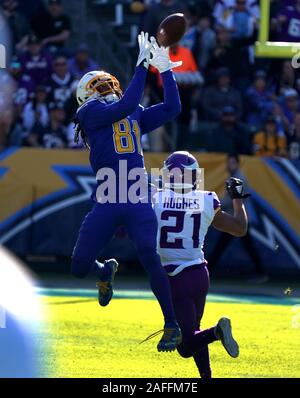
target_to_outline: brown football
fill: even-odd
[[[182,13],[176,13],[170,15],[163,20],[160,24],[157,31],[157,41],[159,45],[164,47],[171,46],[179,42],[185,33],[187,28],[187,23],[186,19]]]

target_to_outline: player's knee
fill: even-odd
[[[161,264],[160,259],[157,253],[155,248],[145,248],[138,250],[139,257],[142,264],[146,271],[150,271],[157,267],[161,267]]]
[[[71,273],[74,277],[79,278],[85,278],[89,272],[90,268],[90,264],[87,262],[79,259],[75,257],[73,257],[72,260],[71,269]]]
[[[157,248],[149,248],[141,247],[143,248],[138,248],[138,253],[140,258],[143,259],[151,259],[155,258],[155,260],[158,256],[156,249]]]
[[[180,356],[187,359],[188,358],[192,357],[193,355],[193,354],[186,344],[183,343],[181,344],[177,347],[177,350]]]

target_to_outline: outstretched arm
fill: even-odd
[[[141,100],[143,94],[147,72],[147,70],[142,66],[138,66],[135,71],[135,73],[128,87],[123,96],[119,101],[109,104],[99,103],[99,126],[107,125],[123,119],[128,116],[136,110]],[[93,108],[93,112],[97,112],[97,108]]]
[[[223,211],[219,211],[215,216],[212,223],[213,226],[220,231],[229,233],[234,236],[239,237],[245,236],[247,232],[248,224],[247,214],[242,200],[250,196],[250,194],[243,194],[243,181],[237,178],[231,177],[226,183],[226,188],[229,195],[233,201],[234,214],[232,215]]]
[[[91,109],[95,115],[99,114],[96,124],[100,127],[106,125],[111,124],[128,116],[136,110],[141,100],[143,94],[147,72],[149,64],[151,44],[148,39],[148,33],[140,32],[142,33],[138,36],[139,48],[139,53],[136,70],[130,84],[121,99],[113,103],[105,104],[98,102]]]
[[[169,70],[161,74],[164,90],[164,102],[144,109],[141,114],[140,125],[142,134],[146,134],[162,125],[176,117],[181,111],[181,104],[177,85],[172,71]]]
[[[174,118],[181,112],[181,104],[178,89],[175,78],[171,70],[171,69],[181,65],[183,61],[173,62],[170,60],[168,47],[159,47],[155,39],[152,36],[151,41],[152,48],[151,51],[152,57],[150,60],[151,65],[157,68],[161,75],[164,89],[164,102],[145,109],[142,113],[140,123],[142,134],[148,133]]]
[[[245,236],[247,232],[248,224],[247,216],[244,204],[242,199],[233,199],[234,216],[226,212],[222,211],[217,212],[212,223],[212,224],[217,230],[228,233],[234,236],[239,237]]]

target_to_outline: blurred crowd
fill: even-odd
[[[171,127],[166,126],[150,134],[143,143],[145,150],[158,151],[174,149],[191,149],[261,156],[278,156],[300,159],[300,70],[293,68],[291,60],[260,59],[254,57],[254,46],[260,21],[260,9],[257,0],[199,0],[191,1],[169,0],[132,1],[128,12],[139,16],[140,28],[154,35],[160,22],[168,15],[177,12],[183,12],[188,20],[188,30],[179,44],[169,48],[172,61],[183,60],[183,65],[174,70],[182,101],[182,113]],[[23,0],[1,0],[1,13],[11,32],[13,52],[7,69],[2,69],[0,76],[1,89],[0,96],[0,150],[9,146],[24,146],[54,148],[76,148],[74,142],[73,117],[77,107],[76,96],[76,85],[81,76],[89,71],[101,68],[95,60],[90,57],[88,45],[80,42],[74,52],[68,46],[68,40],[72,33],[72,16],[66,14],[61,0]],[[272,41],[300,42],[300,0],[273,0],[271,4],[271,26],[270,37]],[[143,101],[146,106],[156,102],[162,98],[162,86],[159,74],[151,69]]]
[[[74,143],[74,126],[73,119],[77,108],[76,91],[77,83],[82,76],[89,71],[101,68],[97,62],[90,57],[88,45],[80,42],[74,52],[68,46],[68,40],[72,32],[71,17],[66,14],[61,0],[50,0],[46,2],[35,0],[18,1],[14,0],[3,0],[1,5],[3,18],[10,31],[12,52],[8,68],[1,71],[0,78],[1,87],[0,108],[0,149],[9,146],[23,146],[53,148],[68,148],[77,147]]]
[[[159,24],[167,15],[177,12],[183,12],[188,20],[188,30],[180,43],[170,49],[171,59],[175,61],[182,59],[184,63],[181,67],[174,70],[179,87],[182,101],[182,112],[177,121],[177,149],[183,149],[188,145],[192,149],[204,149],[208,151],[266,156],[280,156],[300,159],[300,101],[300,70],[293,68],[291,60],[258,59],[254,57],[254,44],[257,39],[260,17],[259,1],[251,0],[202,0],[190,2],[176,0],[144,1],[144,10],[141,14],[141,28],[155,35]],[[270,40],[275,41],[300,42],[300,0],[283,0],[271,2]],[[170,136],[166,128],[161,128],[147,144],[157,150],[168,149]],[[154,103],[161,94],[161,88],[154,78],[149,78],[148,101]],[[137,2],[133,2],[132,11],[138,11]],[[197,142],[199,135],[201,140]]]

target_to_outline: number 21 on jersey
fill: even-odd
[[[142,154],[141,142],[140,137],[140,129],[137,121],[132,119],[132,127],[131,129],[130,121],[126,118],[112,124],[114,134],[113,136],[115,151],[119,154],[133,153],[137,151],[140,154]]]
[[[184,224],[189,217],[191,222],[192,227],[191,232],[192,234],[193,248],[199,248],[199,238],[201,218],[201,213],[194,213],[190,214],[190,215],[183,211],[164,210],[161,215],[161,221],[170,221],[175,219],[175,223],[172,221],[173,226],[168,225],[164,225],[161,229],[160,234],[160,247],[164,249],[183,249],[183,239],[181,238],[181,234],[184,229]],[[170,241],[168,234],[173,233],[174,238]],[[175,237],[177,233],[178,237]]]

